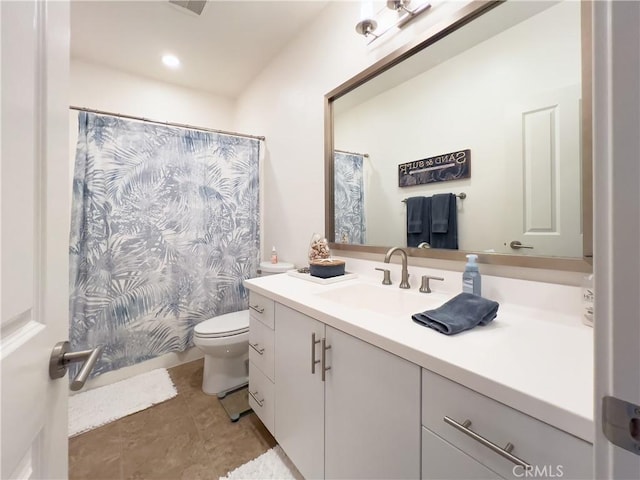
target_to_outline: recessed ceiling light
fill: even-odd
[[[180,65],[180,60],[175,56],[170,54],[167,54],[163,55],[162,60],[163,64],[168,67],[174,69],[178,68]]]

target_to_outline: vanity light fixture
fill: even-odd
[[[406,14],[400,19],[396,25],[396,27],[401,28],[422,13],[431,8],[431,4],[429,2],[425,2],[420,5],[413,10],[406,7],[410,4],[411,0],[387,0],[387,8],[394,10],[398,12],[405,12]]]
[[[357,23],[355,28],[356,32],[367,37],[372,36],[374,40],[380,36],[373,33],[376,29],[378,25],[376,21],[372,19],[363,19]]]
[[[378,26],[378,22],[374,18],[365,17],[356,24],[356,32],[362,35],[366,38],[372,37],[370,43],[394,28],[400,29],[431,7],[430,3],[426,1],[414,9],[407,8],[412,0],[387,0],[386,4],[387,8],[398,13],[400,16],[396,21],[389,25],[380,33],[374,33]]]

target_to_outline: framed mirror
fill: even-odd
[[[325,139],[326,235],[334,250],[380,253],[392,246],[405,246],[411,256],[461,260],[468,252],[478,253],[483,263],[577,271],[591,271],[592,242],[591,147],[591,23],[589,6],[584,1],[526,1],[472,2],[434,28],[424,38],[389,55],[325,96]],[[442,229],[443,213],[446,242],[432,230]],[[423,212],[429,206],[429,217]]]

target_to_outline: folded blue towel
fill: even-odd
[[[437,194],[432,196],[431,209],[431,233],[447,233],[449,228],[450,197],[452,194],[449,193],[445,194]]]
[[[430,310],[412,315],[412,319],[419,324],[432,328],[446,335],[452,335],[473,328],[478,325],[485,326],[496,317],[499,306],[497,302],[475,295],[467,293],[461,293],[447,302],[437,309]]]
[[[407,233],[410,234],[421,233],[423,230],[423,197],[413,197],[406,199],[407,211]]]

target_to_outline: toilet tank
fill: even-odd
[[[285,262],[280,262],[273,264],[269,261],[260,262],[260,266],[258,270],[258,276],[264,276],[282,273],[295,268],[293,264]]]

